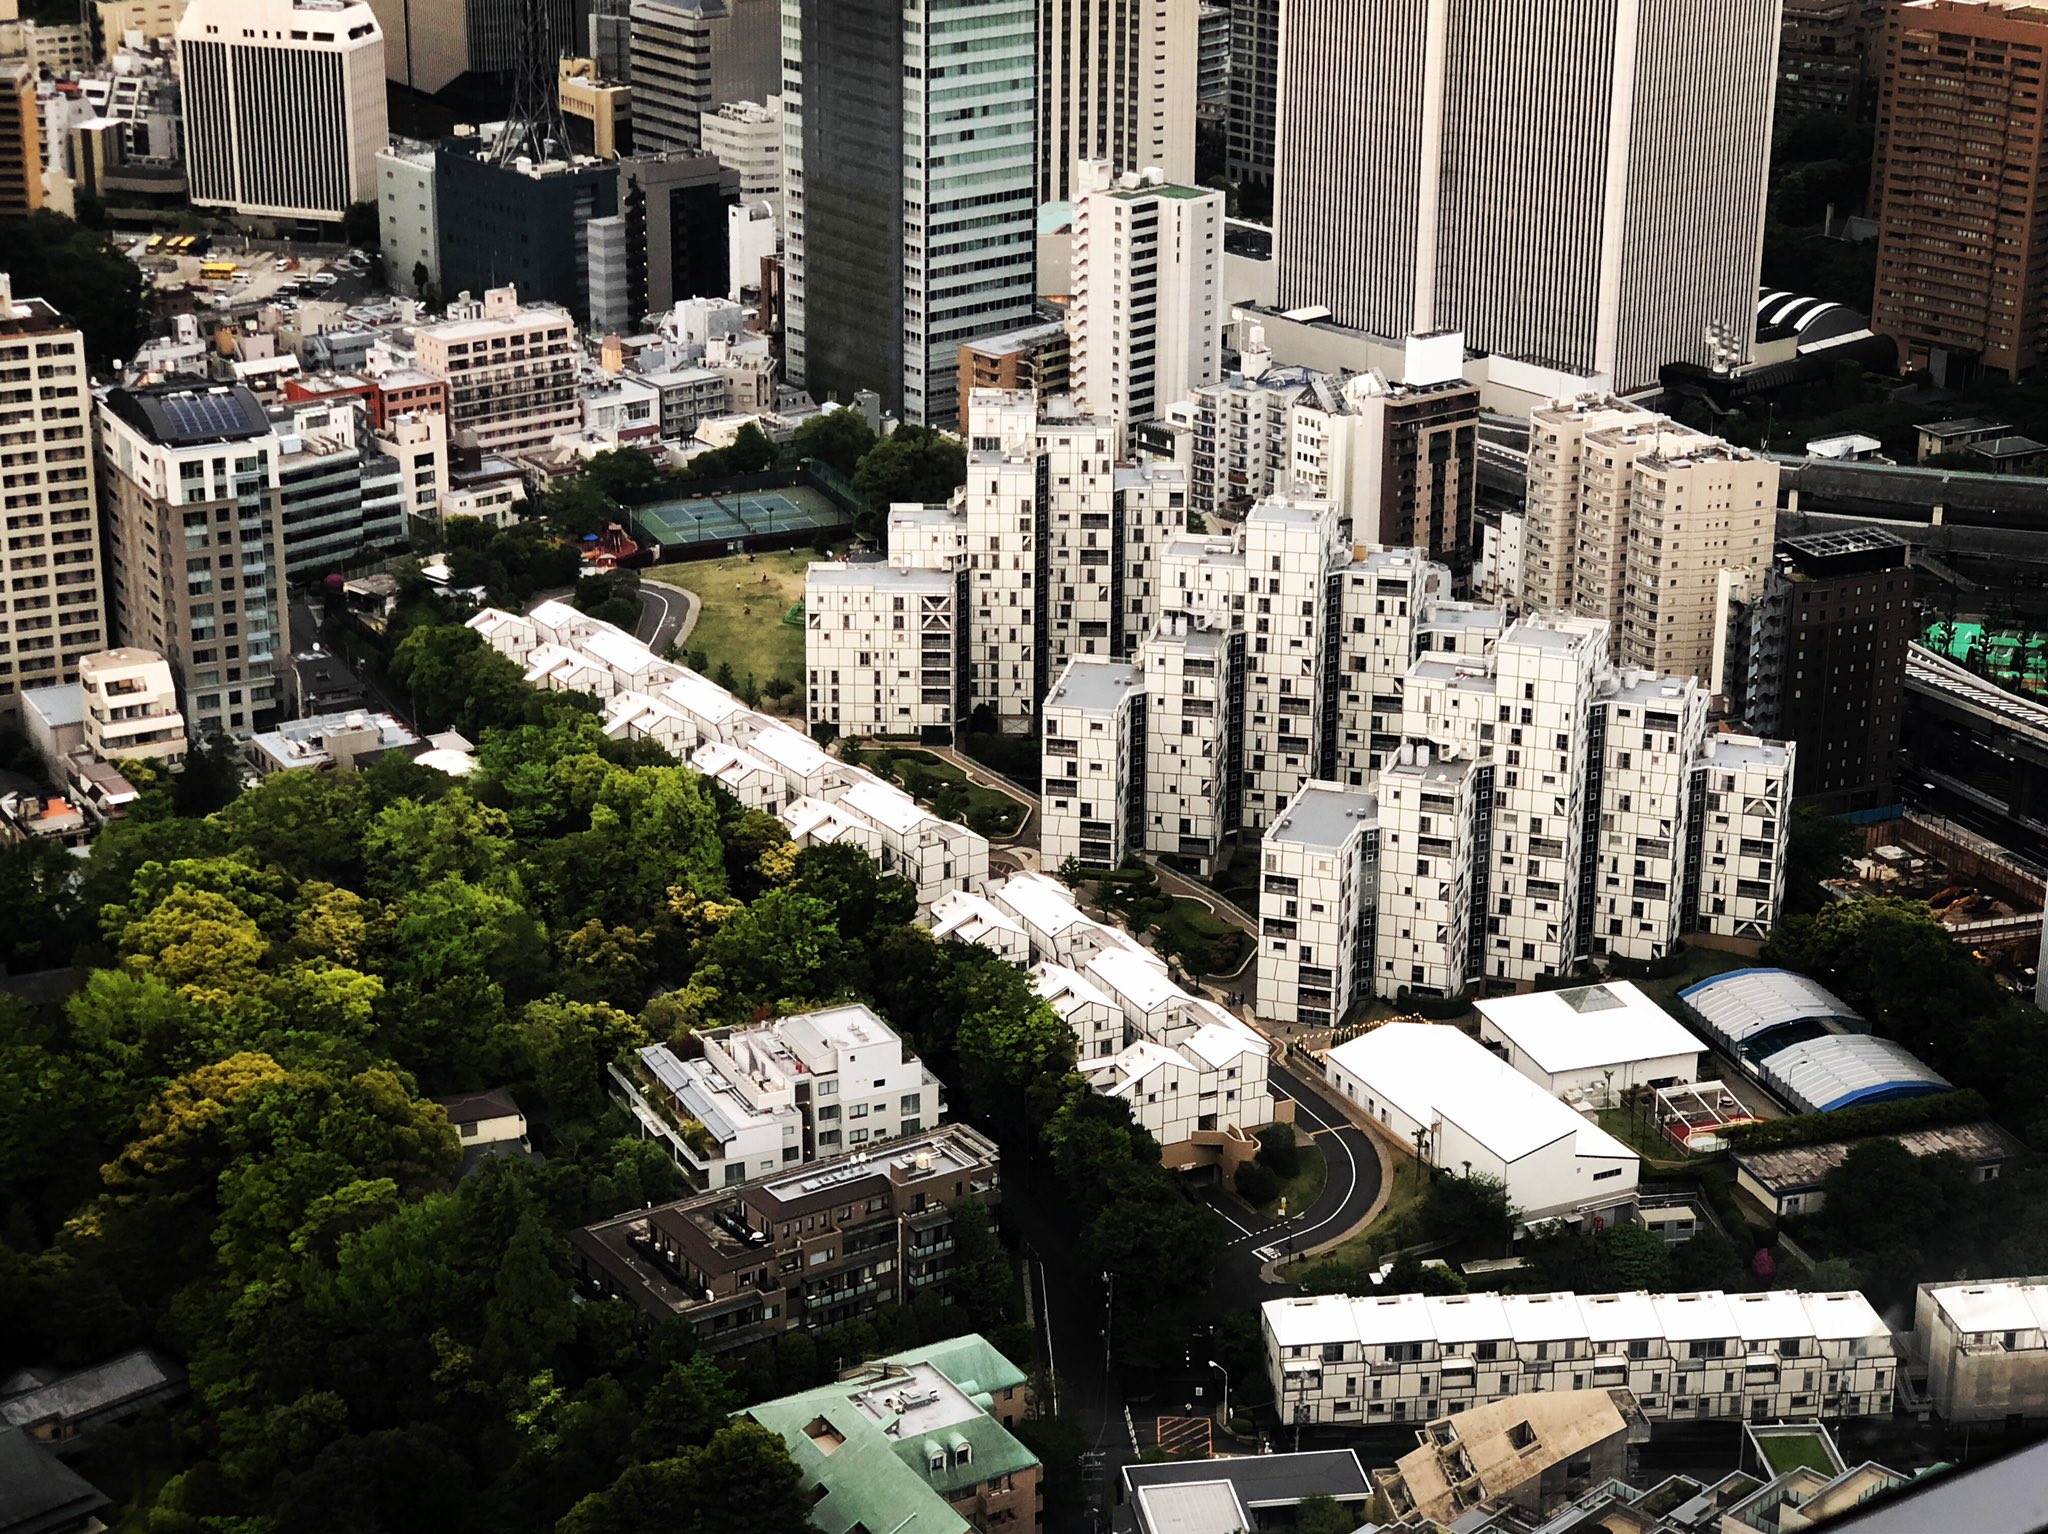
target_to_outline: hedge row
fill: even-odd
[[[1733,1150],[1738,1153],[1810,1144],[1938,1126],[1977,1121],[1989,1117],[1989,1104],[1978,1091],[1967,1089],[1828,1112],[1804,1114],[1732,1129],[1727,1135]]]

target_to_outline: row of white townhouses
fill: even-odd
[[[1894,1338],[1868,1301],[1857,1292],[1692,1293],[1322,1296],[1269,1300],[1262,1309],[1265,1361],[1281,1421],[1308,1425],[1421,1423],[1529,1391],[1629,1388],[1651,1421],[1736,1420],[1888,1415],[1900,1369]]]

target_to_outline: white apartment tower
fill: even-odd
[[[1158,169],[1169,180],[1188,184],[1194,180],[1196,103],[1199,65],[1199,20],[1194,0],[1075,0],[1044,12],[1039,51],[1037,199],[1042,203],[1072,200],[1079,189],[1079,164],[1104,160],[1118,173]]]
[[[1086,189],[1076,197],[1070,321],[1074,389],[1083,407],[1121,432],[1220,377],[1223,198],[1220,192],[1167,183],[1156,170],[1125,173],[1112,184]]]
[[[1376,993],[1391,1000],[1408,994],[1457,995],[1473,972],[1475,930],[1483,934],[1485,920],[1474,912],[1474,870],[1482,866],[1493,771],[1474,761],[1440,758],[1428,744],[1413,743],[1402,746],[1379,776],[1377,795],[1381,844],[1374,951]]]
[[[840,735],[951,738],[958,718],[957,666],[959,641],[956,576],[941,570],[899,568],[885,563],[816,562],[808,566],[805,588],[806,668],[809,723],[829,723]]]
[[[1168,612],[1140,647],[1137,661],[1145,681],[1144,784],[1146,793],[1144,839],[1148,852],[1171,853],[1204,874],[1212,868],[1224,838],[1238,823],[1240,757],[1238,751],[1243,643],[1241,631],[1203,626],[1187,612]]]
[[[1687,851],[1692,832],[1693,769],[1705,741],[1708,700],[1705,685],[1691,676],[1666,678],[1644,673],[1625,673],[1602,703],[1600,794],[1596,848],[1593,925],[1586,942],[1590,952],[1648,961],[1670,952],[1686,928],[1684,900]]]
[[[21,690],[77,681],[81,658],[106,648],[108,630],[100,571],[100,524],[94,505],[95,473],[91,425],[93,406],[81,332],[63,323],[47,301],[15,298],[6,274],[0,272],[0,378],[6,385],[0,409],[0,442],[5,442],[8,540],[0,565],[6,588],[0,607],[12,642],[0,655],[0,715],[16,715]]]
[[[1738,734],[1709,735],[1694,769],[1699,805],[1693,834],[1699,842],[1697,891],[1692,898],[1692,917],[1702,929],[1719,935],[1758,940],[1767,937],[1783,899],[1797,742],[1776,742]]]
[[[558,434],[581,429],[582,408],[576,385],[579,354],[575,324],[566,309],[550,304],[520,304],[515,288],[490,289],[473,315],[419,328],[414,334],[418,368],[448,381],[448,431],[473,431],[482,450],[501,452],[546,445]]]
[[[1353,1004],[1373,991],[1375,925],[1379,890],[1379,814],[1374,797],[1339,784],[1312,780],[1302,786],[1267,830],[1261,848],[1260,933],[1256,974],[1260,1017],[1312,1027],[1330,1027],[1343,1020]]]
[[[176,24],[184,136],[191,200],[201,207],[222,207],[241,215],[338,224],[352,204],[378,201],[377,155],[389,145],[383,34],[372,9],[359,0],[192,0]]]
[[[1242,827],[1262,831],[1305,779],[1327,776],[1321,762],[1326,727],[1335,723],[1336,578],[1350,551],[1340,544],[1337,510],[1330,502],[1274,496],[1253,507],[1242,525],[1245,578],[1244,788]]]
[[[1007,732],[1026,732],[1050,676],[1072,656],[1128,657],[1158,613],[1163,554],[1186,520],[1186,477],[1176,465],[1119,463],[1116,430],[1105,420],[1075,413],[1065,398],[1039,403],[1029,391],[976,390],[970,398],[965,540],[968,567],[969,687],[972,704],[994,708]]]
[[[1055,869],[1071,857],[1089,867],[1118,868],[1143,848],[1145,699],[1145,681],[1131,664],[1079,655],[1068,662],[1047,695],[1043,710],[1040,852],[1043,864]]]
[[[1708,8],[1675,0],[1528,0],[1507,24],[1490,0],[1300,0],[1287,8],[1278,71],[1275,229],[1280,308],[1325,304],[1338,323],[1389,336],[1459,326],[1477,348],[1607,380],[1619,391],[1654,385],[1667,361],[1710,362],[1709,328],[1722,327],[1746,359],[1761,246],[1779,30],[1778,0],[1735,0]],[[1357,68],[1359,38],[1376,40],[1372,69]],[[1359,196],[1358,166],[1374,167],[1374,195]]]

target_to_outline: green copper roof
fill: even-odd
[[[990,1394],[1024,1383],[1025,1375],[979,1335],[967,1335],[883,1358],[850,1378],[752,1407],[741,1413],[782,1436],[807,1483],[825,1489],[810,1515],[822,1534],[842,1534],[857,1524],[904,1534],[967,1534],[971,1526],[947,1505],[946,1497],[974,1484],[1034,1467],[1039,1462],[989,1411]]]

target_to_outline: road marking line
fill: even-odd
[[[1206,1206],[1227,1220],[1231,1225],[1247,1235],[1255,1234],[1252,1230],[1233,1217],[1226,1211],[1214,1203]]]

